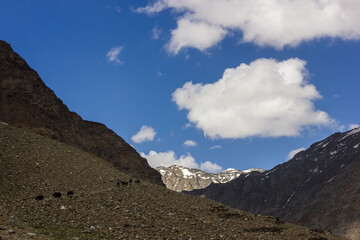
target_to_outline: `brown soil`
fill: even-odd
[[[39,135],[0,123],[0,164],[1,168],[0,183],[0,239],[292,239],[330,239],[343,239],[326,231],[309,229],[280,221],[273,217],[266,217],[247,213],[215,202],[206,198],[184,195],[144,181],[139,184],[133,182],[132,186],[116,187],[116,179],[126,180],[130,177],[116,169],[108,162],[81,150]],[[55,192],[61,192],[63,197],[55,198],[51,195]],[[44,195],[44,200],[35,200],[37,195]],[[72,197],[65,195],[70,190],[75,193]]]

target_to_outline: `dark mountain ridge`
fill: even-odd
[[[335,233],[355,239],[360,239],[360,146],[360,128],[343,133],[336,133],[322,141],[316,143],[306,150],[298,153],[289,161],[279,165],[270,170],[263,173],[256,172],[241,176],[230,182],[223,184],[211,184],[208,188],[191,191],[187,193],[194,195],[200,195],[204,194],[209,198],[228,205],[245,211],[278,217],[283,220],[314,228],[330,229]]]
[[[29,129],[40,134],[71,145],[96,155],[106,160],[122,171],[142,179],[164,186],[161,180],[160,174],[149,166],[146,160],[139,155],[134,148],[133,148],[120,137],[103,124],[84,120],[77,114],[70,111],[66,105],[60,100],[50,88],[48,88],[36,72],[28,66],[24,59],[14,52],[9,44],[0,40],[0,121],[8,123],[14,126]]]

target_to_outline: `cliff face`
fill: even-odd
[[[360,184],[360,128],[343,133],[336,133],[320,142],[314,144],[308,149],[297,154],[289,161],[263,173],[252,173],[248,175],[242,175],[233,181],[225,184],[212,184],[205,189],[195,190],[189,194],[198,195],[204,194],[212,199],[249,212],[275,216],[281,219],[313,228],[329,229],[338,234],[344,235],[353,239],[360,239]]]
[[[71,145],[96,155],[106,160],[122,171],[144,180],[161,185],[163,185],[160,174],[149,166],[146,160],[139,155],[134,148],[133,148],[120,137],[103,124],[84,120],[77,114],[70,111],[67,107],[41,79],[37,73],[32,69],[28,65],[18,54],[13,51],[10,45],[3,41],[0,41],[0,120],[15,126],[31,130],[37,133]]]
[[[196,189],[200,189],[204,188],[208,186],[212,183],[225,183],[233,180],[238,177],[242,174],[247,174],[253,171],[263,172],[263,169],[251,169],[243,171],[234,169],[228,169],[224,171],[217,173],[209,173],[196,169],[173,165],[169,167],[157,167],[156,170],[159,171],[162,176],[162,179],[167,188],[177,192],[186,191],[190,191]]]

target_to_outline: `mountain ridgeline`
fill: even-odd
[[[195,195],[201,195],[247,211],[281,217],[266,217],[241,211],[210,200],[204,197],[193,197],[167,190],[161,180],[161,175],[124,140],[103,124],[84,120],[77,114],[70,111],[67,107],[28,65],[6,42],[0,40],[0,164],[2,168],[0,176],[0,239],[193,239],[343,239],[324,230],[311,229],[281,221],[286,220],[315,228],[326,228],[359,240],[360,198],[360,170],[359,162],[360,128],[343,134],[338,133],[298,154],[290,161],[264,173],[256,172],[241,174],[234,180],[224,184],[211,184],[207,188],[189,193]],[[131,177],[140,178],[133,185],[119,186],[117,179],[127,180]]]
[[[122,171],[135,177],[155,183],[163,186],[160,174],[149,166],[146,160],[139,155],[134,148],[127,143],[119,136],[102,124],[84,120],[77,114],[70,111],[67,107],[41,79],[37,73],[32,69],[28,65],[18,54],[14,52],[9,44],[0,40],[0,120],[14,126],[31,130],[37,133],[68,144],[76,147],[100,157],[106,160]]]
[[[298,153],[291,160],[263,173],[255,172],[245,175],[241,175],[233,181],[223,184],[212,184],[206,188],[186,193],[193,195],[205,195],[211,199],[245,211],[278,217],[283,220],[313,228],[328,229],[352,239],[360,239],[360,153],[360,127],[344,133],[336,133],[322,141],[316,143],[306,150]]]
[[[181,166],[172,165],[168,167],[157,167],[156,170],[160,172],[163,181],[167,188],[178,192],[185,191],[183,190],[190,191],[196,189],[204,188],[208,186],[212,183],[225,183],[233,180],[243,174],[247,174],[253,171],[257,171],[262,172],[266,170],[260,169],[251,169],[242,171],[234,169],[228,169],[218,173],[209,173],[202,171],[198,169],[189,168]]]

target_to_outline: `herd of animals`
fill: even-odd
[[[131,177],[128,181],[124,181],[119,179],[117,179],[117,187],[124,186],[131,186],[132,182],[136,183],[134,184],[140,184],[140,180],[139,179],[135,179],[134,182],[132,179]],[[62,193],[60,192],[54,192],[52,196],[55,198],[60,198],[62,195]],[[37,195],[35,198],[35,200],[39,201],[44,199],[45,198],[44,195]],[[66,195],[69,197],[72,197],[74,195],[74,191],[68,191]]]
[[[62,193],[60,192],[54,192],[52,196],[55,198],[60,198],[62,195]],[[45,198],[44,195],[37,195],[35,198],[35,200],[43,200]],[[67,196],[72,197],[74,194],[74,192],[72,191],[68,191],[67,194]]]
[[[120,187],[121,185],[123,186],[127,186],[129,185],[130,187],[133,181],[131,177],[128,181],[124,181],[119,179],[117,179],[117,187]],[[135,179],[134,182],[136,184],[140,184],[140,180],[139,179]]]

